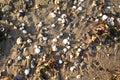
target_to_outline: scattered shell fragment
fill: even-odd
[[[57,26],[54,24],[52,24],[51,27],[53,27],[53,28]]]
[[[83,7],[81,6],[77,8],[77,9],[81,11],[82,9],[83,11]]]
[[[64,43],[65,45],[69,43],[68,39],[64,39],[63,41],[63,45]]]
[[[26,30],[22,30],[23,34],[27,34],[27,31]]]
[[[27,39],[27,43],[32,43],[32,40],[31,39]]]
[[[29,75],[30,71],[30,69],[25,69],[24,72],[25,75]]]
[[[55,18],[56,16],[57,15],[53,12],[50,13],[51,17]]]
[[[59,64],[62,64],[64,62],[61,60],[59,60]]]
[[[22,58],[23,57],[19,56],[17,57],[18,61],[22,60]]]
[[[35,48],[34,52],[37,54],[38,54],[42,51],[41,50],[38,46],[35,46]]]
[[[79,79],[83,76],[80,74],[79,74],[75,77],[78,79]]]
[[[39,22],[38,25],[38,27],[42,27],[43,26],[43,22]]]
[[[105,20],[109,17],[107,15],[103,15],[102,18],[102,20]]]
[[[63,48],[64,53],[67,52],[67,48]]]
[[[70,71],[73,72],[75,70],[75,66],[71,66],[73,67],[70,67]]]
[[[53,52],[54,51],[58,51],[58,49],[56,45],[55,45],[53,46],[52,47]]]
[[[16,44],[17,43],[19,45],[20,45],[24,42],[22,42],[22,37],[21,37],[17,38]]]
[[[55,38],[51,41],[53,42],[57,42],[58,41],[57,38]]]
[[[74,6],[71,8],[75,9],[78,7]]]
[[[44,41],[48,40],[48,37],[43,37],[43,39]]]

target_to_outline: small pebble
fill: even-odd
[[[43,22],[39,22],[38,27],[42,27],[43,26]]]
[[[30,71],[30,69],[25,69],[24,72],[25,75],[29,75]]]
[[[56,16],[56,14],[52,12],[50,13],[51,17],[55,18]]]
[[[44,42],[45,41],[49,39],[47,37],[43,37]]]
[[[68,44],[69,40],[68,42],[68,39],[65,39],[63,40],[63,44],[66,44],[64,45]]]
[[[107,15],[103,15],[102,18],[102,20],[105,20],[109,17]]]
[[[71,8],[75,9],[78,7],[74,6]]]
[[[80,52],[83,50],[80,48],[78,48],[77,51]]]
[[[78,10],[81,10],[79,11],[83,10],[83,8],[81,5],[79,8],[78,6]]]
[[[120,8],[120,4],[118,7]]]
[[[59,60],[59,64],[62,64],[64,62],[61,60]]]
[[[61,17],[62,18],[66,18],[68,16],[66,14],[62,14]]]
[[[71,66],[73,67],[70,67],[70,71],[73,72],[75,70],[75,66]]]
[[[67,52],[67,48],[64,48],[63,51],[66,52]]]
[[[32,43],[32,40],[31,39],[27,39],[27,43]]]
[[[57,26],[54,24],[52,24],[51,27],[53,27],[53,28]]]
[[[83,76],[80,74],[79,74],[75,77],[78,79],[79,79]]]
[[[22,60],[22,58],[23,57],[19,56],[17,57],[18,61]]]
[[[20,37],[16,39],[18,40],[15,42],[19,45],[20,45],[24,42],[22,42],[22,38]]]
[[[58,41],[57,38],[55,38],[51,41],[53,42],[57,42]]]
[[[23,34],[27,34],[27,31],[26,30],[22,30]]]
[[[35,47],[35,50],[34,50],[36,54],[39,54],[41,51],[39,47]]]
[[[58,50],[57,46],[53,45],[55,46],[52,46],[52,50],[54,51],[58,51]]]
[[[107,9],[111,9],[111,7],[109,6],[107,6]]]

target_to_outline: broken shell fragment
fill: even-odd
[[[25,75],[29,75],[30,71],[30,69],[25,69],[24,72]]]
[[[38,46],[35,46],[35,48],[34,52],[37,54],[38,54],[42,51],[41,50]]]
[[[63,45],[64,43],[65,45],[69,43],[68,39],[64,39],[63,41]]]
[[[103,15],[102,18],[103,21],[107,19],[109,17],[107,15]]]
[[[55,38],[51,41],[53,42],[57,42],[58,41],[57,38]]]
[[[19,45],[20,45],[24,42],[22,42],[22,37],[21,37],[17,38],[16,44],[17,43]]]
[[[52,46],[52,50],[54,51],[58,51],[58,50],[57,46],[53,45],[55,46]]]
[[[53,12],[50,13],[51,17],[55,18],[56,16],[57,15]]]

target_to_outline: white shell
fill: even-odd
[[[22,30],[23,34],[27,34],[27,31],[26,30]]]
[[[74,6],[71,8],[75,9],[78,7]]]
[[[32,40],[31,39],[27,39],[27,43],[32,43]]]
[[[16,44],[17,43],[18,45],[22,44],[22,38],[21,37],[17,38]]]
[[[52,23],[51,27],[55,27],[57,25],[53,24]]]
[[[24,72],[25,75],[29,75],[30,71],[30,69],[25,69]]]
[[[53,42],[57,42],[58,41],[57,38],[55,38],[51,41]]]
[[[66,14],[62,14],[61,17],[62,18],[66,18],[68,16]]]
[[[103,15],[102,18],[102,20],[105,20],[109,17],[107,15]]]
[[[61,23],[62,19],[63,18],[58,18],[58,22],[59,20]]]
[[[83,7],[81,6],[77,8],[77,9],[81,11],[82,9],[83,11]]]
[[[39,54],[41,50],[39,49],[41,48],[36,47],[35,50],[34,50],[36,54]]]
[[[21,23],[21,26],[24,27],[25,25],[25,23]]]
[[[70,67],[70,71],[73,72],[75,70],[75,66],[71,66],[73,67]]]
[[[19,61],[23,58],[20,56],[17,57],[18,61]]]
[[[64,39],[63,42],[63,44],[68,44],[69,40],[68,42],[68,39]]]
[[[41,27],[43,26],[43,23],[41,22],[39,22],[38,26]]]
[[[111,7],[109,6],[107,6],[107,9],[111,9]]]
[[[75,77],[78,79],[82,77],[82,76],[83,75],[79,74]]]
[[[70,59],[72,59],[74,57],[73,54],[70,54]]]
[[[53,46],[52,47],[53,52],[54,51],[58,51],[57,47],[55,45]]]
[[[118,7],[120,8],[120,4]]]
[[[70,49],[72,47],[70,46],[66,46],[67,49]]]
[[[50,13],[51,17],[55,18],[56,16],[56,14],[52,12]]]
[[[64,62],[61,60],[59,60],[59,64],[62,64]]]
[[[67,52],[67,48],[64,48],[63,51],[66,52]]]
[[[23,26],[19,28],[19,30],[23,30],[24,28],[24,26]]]
[[[45,42],[48,38],[47,37],[43,37],[43,39]]]
[[[80,48],[78,48],[77,51],[80,52],[83,50]]]
[[[66,21],[65,19],[61,19],[63,20],[60,22],[64,24]]]

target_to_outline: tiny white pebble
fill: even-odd
[[[58,18],[58,22],[59,20],[61,23],[62,19],[63,18]]]
[[[78,7],[74,6],[71,8],[75,9]]]
[[[23,34],[27,34],[27,31],[26,30],[22,30]]]
[[[63,51],[66,52],[67,52],[67,48],[64,48]]]
[[[50,26],[54,28],[54,27],[57,25],[53,24]]]
[[[120,4],[118,7],[120,8]]]
[[[79,74],[75,77],[78,79],[82,77],[82,76],[83,75]]]
[[[68,39],[64,39],[63,42],[64,44],[68,44],[69,40],[68,42]]]
[[[53,42],[57,42],[58,41],[57,38],[55,38],[51,41]]]
[[[75,66],[71,66],[73,67],[70,67],[70,71],[73,72],[75,70]]]
[[[19,61],[23,58],[20,56],[17,57],[18,61]]]
[[[39,54],[41,50],[39,49],[41,48],[36,47],[35,49],[35,53],[38,54]]]
[[[27,39],[27,43],[32,43],[32,40],[31,39]]]
[[[80,52],[83,50],[80,48],[78,48],[77,51]]]
[[[117,18],[117,21],[120,22],[120,18]]]
[[[61,60],[59,60],[59,64],[62,64],[64,62]]]
[[[70,49],[72,47],[70,46],[66,46],[67,49]]]
[[[21,26],[24,27],[25,25],[25,23],[21,23]]]
[[[61,17],[62,18],[66,18],[68,16],[66,14],[62,14]]]
[[[39,22],[38,26],[41,27],[43,26],[43,23],[41,22]]]
[[[72,59],[74,57],[73,54],[70,54],[70,59]]]
[[[109,17],[107,15],[103,15],[102,18],[102,20],[105,20]]]
[[[18,29],[21,30],[25,29],[24,28],[24,26],[22,26]]]
[[[83,10],[83,8],[81,5],[79,8],[78,6],[78,10],[81,10],[79,11]]]
[[[30,69],[25,69],[24,71],[25,75],[29,75],[30,71]]]
[[[54,51],[58,51],[57,46],[53,45],[55,46],[52,46],[52,50]]]
[[[66,21],[65,19],[61,19],[63,20],[60,22],[64,24]]]
[[[80,2],[83,2],[85,0],[80,0]]]
[[[50,13],[51,17],[55,18],[56,16],[56,14],[52,12]]]
[[[107,9],[111,9],[111,6],[107,6]]]
[[[16,44],[17,43],[18,45],[22,44],[22,38],[21,37],[17,38]]]
[[[43,37],[43,39],[45,42],[48,38],[47,37]]]
[[[99,20],[100,19],[95,19],[95,22],[98,22]]]

